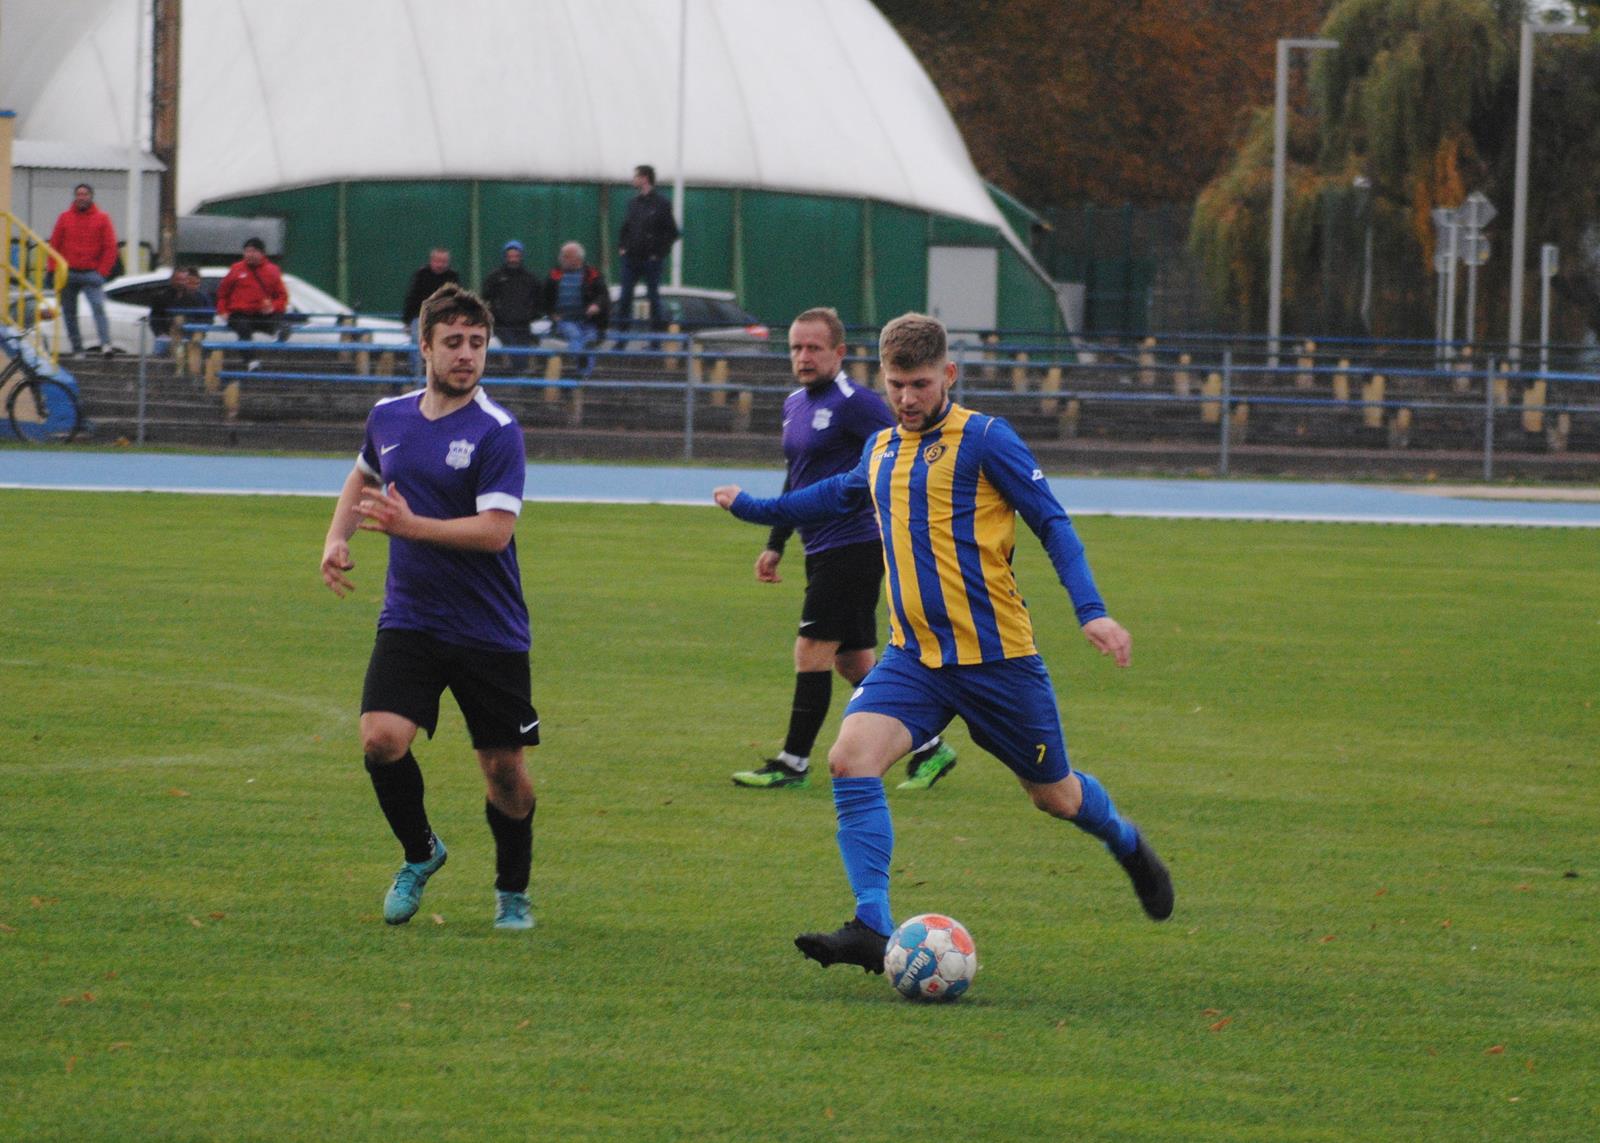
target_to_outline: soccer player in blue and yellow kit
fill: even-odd
[[[381,808],[405,855],[384,901],[384,920],[403,925],[417,912],[425,884],[448,857],[425,812],[423,775],[410,748],[420,728],[434,734],[441,694],[448,686],[461,709],[487,786],[485,812],[496,846],[496,929],[526,930],[534,926],[528,894],[535,799],[523,752],[539,743],[539,717],[531,703],[529,618],[523,597],[514,536],[524,492],[526,448],[515,417],[487,397],[481,386],[493,317],[480,297],[449,284],[424,301],[420,315],[420,347],[426,371],[425,388],[379,401],[368,418],[365,441],[333,512],[320,567],[325,584],[341,597],[352,589],[349,541],[360,528],[389,535],[390,558],[383,605],[362,695],[360,727],[365,763]]]
[[[829,758],[838,823],[838,843],[856,903],[855,915],[838,931],[803,933],[794,942],[805,955],[825,965],[847,962],[881,974],[888,933],[895,929],[888,896],[893,830],[881,776],[914,742],[926,741],[959,715],[977,743],[1010,767],[1037,808],[1100,838],[1129,875],[1144,910],[1156,921],[1171,916],[1174,897],[1169,873],[1141,832],[1120,815],[1100,782],[1070,765],[1049,674],[1034,645],[1031,623],[1012,570],[1017,515],[1038,535],[1073,603],[1083,634],[1095,648],[1125,668],[1131,659],[1131,636],[1108,612],[1096,588],[1079,538],[1028,449],[1005,421],[961,407],[948,398],[955,373],[943,324],[922,314],[907,314],[889,323],[880,335],[880,361],[889,403],[898,423],[870,438],[854,470],[776,499],[756,499],[729,485],[714,490],[716,503],[750,523],[805,525],[871,504],[876,512],[888,583],[891,644],[852,697]]]

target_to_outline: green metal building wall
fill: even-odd
[[[1000,249],[997,309],[1002,328],[1057,332],[1063,327],[1053,289],[992,227],[877,201],[735,188],[691,187],[687,189],[683,279],[686,284],[734,291],[749,310],[778,329],[810,305],[833,305],[849,325],[873,325],[927,303],[929,245],[974,245]],[[207,203],[201,212],[238,217],[279,217],[286,221],[285,267],[367,312],[398,311],[409,277],[436,244],[448,246],[466,284],[475,285],[500,262],[502,245],[513,237],[525,243],[527,263],[537,271],[553,263],[562,241],[577,239],[614,282],[618,271],[615,242],[633,190],[625,185],[557,184],[453,180],[351,182],[282,190]]]

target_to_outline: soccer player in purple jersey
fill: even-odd
[[[759,769],[734,773],[734,784],[754,788],[804,788],[809,782],[809,755],[831,704],[833,670],[854,688],[874,666],[877,641],[876,614],[884,571],[883,555],[871,507],[864,505],[852,513],[800,530],[805,553],[806,590],[793,654],[796,674],[791,714],[783,750]],[[820,306],[799,314],[789,328],[791,370],[800,387],[788,396],[783,407],[783,449],[787,463],[784,492],[801,489],[855,467],[867,440],[894,423],[888,407],[878,393],[854,383],[841,367],[847,351],[844,327],[835,309]],[[910,755],[901,789],[927,789],[956,766],[956,753],[936,735]],[[780,584],[779,564],[793,527],[774,526],[754,568],[758,582]]]
[[[384,920],[403,925],[417,912],[426,881],[446,862],[447,850],[428,823],[422,773],[410,749],[419,728],[435,733],[442,691],[449,687],[465,719],[487,787],[485,811],[496,847],[496,929],[527,930],[534,925],[528,893],[535,794],[525,767],[524,749],[539,744],[539,717],[531,702],[529,617],[523,599],[514,536],[524,490],[525,450],[519,423],[480,388],[493,321],[480,297],[449,284],[427,298],[420,313],[420,346],[426,372],[425,388],[379,401],[368,417],[364,444],[335,506],[320,566],[325,584],[340,597],[352,590],[350,540],[359,528],[389,535],[390,558],[383,606],[363,691],[360,726],[365,763],[383,813],[404,851],[404,861],[384,901]]]

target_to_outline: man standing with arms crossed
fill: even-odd
[[[462,712],[487,786],[485,813],[496,845],[496,928],[524,930],[534,926],[528,894],[535,796],[524,762],[524,748],[539,744],[539,718],[531,702],[528,614],[523,600],[514,533],[524,491],[524,439],[515,417],[489,399],[481,387],[493,319],[480,297],[448,285],[424,302],[420,316],[426,388],[379,401],[369,416],[364,444],[333,513],[321,562],[323,581],[340,597],[352,589],[349,541],[359,528],[390,536],[390,560],[383,607],[363,692],[360,725],[365,764],[384,815],[404,850],[404,861],[384,901],[384,920],[403,925],[417,912],[425,884],[447,861],[447,849],[428,824],[422,774],[410,747],[420,727],[433,736],[441,693],[448,686]]]
[[[977,742],[1011,769],[1035,807],[1100,839],[1130,877],[1143,909],[1155,921],[1170,917],[1174,900],[1170,874],[1139,830],[1122,817],[1097,779],[1070,766],[1050,676],[1034,645],[1031,622],[1011,568],[1017,514],[1039,537],[1070,596],[1085,639],[1123,668],[1131,661],[1131,636],[1106,612],[1078,537],[1027,447],[1005,421],[954,405],[948,395],[955,373],[942,323],[922,314],[907,314],[889,323],[879,336],[882,371],[896,426],[873,436],[855,469],[800,491],[761,501],[725,485],[712,494],[718,504],[751,523],[806,525],[838,517],[870,502],[876,512],[889,578],[891,647],[853,695],[829,758],[838,823],[837,841],[856,903],[854,916],[837,931],[801,933],[794,942],[804,955],[826,966],[841,962],[882,973],[887,937],[894,929],[888,894],[893,831],[881,777],[901,753],[960,715]]]
[[[854,687],[873,669],[877,639],[876,614],[885,563],[871,509],[864,504],[853,513],[801,530],[805,553],[806,591],[794,652],[795,690],[784,750],[758,770],[734,773],[735,785],[758,788],[803,788],[809,783],[809,755],[830,707],[833,670]],[[894,423],[889,408],[875,392],[855,384],[841,368],[847,352],[844,326],[833,308],[817,307],[797,315],[789,330],[790,367],[800,387],[787,397],[783,411],[783,448],[787,463],[784,492],[802,489],[854,468],[868,439]],[[936,735],[911,756],[902,789],[927,789],[955,767],[957,755]],[[778,567],[793,527],[777,525],[754,566],[757,581],[781,583]]]

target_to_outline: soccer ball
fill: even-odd
[[[889,938],[884,970],[895,989],[909,999],[954,1000],[968,989],[978,968],[978,961],[974,943],[966,927],[950,917],[930,913],[912,917],[901,924]]]

